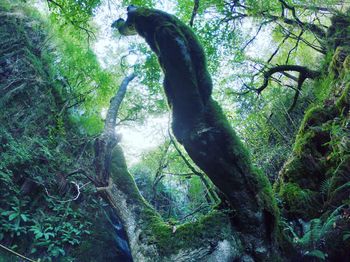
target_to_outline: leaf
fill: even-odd
[[[23,221],[26,222],[28,221],[28,217],[26,215],[22,214],[20,215]]]
[[[45,242],[41,242],[34,244],[37,246],[46,246],[51,242],[49,241],[43,241]]]
[[[35,239],[38,239],[42,237],[43,235],[44,234],[40,232],[36,232],[35,235]]]
[[[13,212],[14,211],[5,211],[1,213],[1,215],[6,216],[7,216]]]
[[[321,259],[321,260],[325,260],[326,258],[326,257],[325,253],[319,250],[315,250],[311,251],[305,254],[307,256],[315,257]]]
[[[350,233],[345,233],[343,236],[343,241],[346,241],[350,239]]]
[[[14,219],[19,216],[19,213],[13,213],[8,217],[9,221],[15,220]]]

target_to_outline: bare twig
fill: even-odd
[[[296,43],[292,49],[288,52],[285,64],[288,64],[290,57],[291,53],[295,50],[296,51],[298,47],[300,40],[304,32],[302,29],[296,40]]]

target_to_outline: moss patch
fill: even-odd
[[[153,243],[157,244],[159,253],[163,256],[169,256],[182,249],[194,249],[210,245],[218,241],[231,238],[232,234],[229,221],[228,216],[218,211],[214,211],[193,223],[188,223],[177,226],[175,231],[174,227],[162,221],[160,217],[151,212],[148,213],[147,224],[143,237],[146,237],[149,243]]]

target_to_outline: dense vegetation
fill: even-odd
[[[341,261],[350,257],[350,23],[349,5],[340,1],[251,0],[247,1],[164,1],[60,0],[25,1],[1,0],[0,5],[0,193],[0,261],[17,261],[21,255],[28,259],[47,261],[158,261]],[[157,143],[152,149],[141,151],[141,144],[123,144],[122,129],[126,135],[137,125],[147,129],[147,122],[159,117],[168,127],[162,135],[154,135]],[[121,16],[125,18],[129,3],[144,7],[128,13],[128,19],[112,31],[111,24]],[[133,145],[139,152],[139,159],[124,153]],[[154,12],[155,7],[174,14],[178,19]],[[126,38],[133,28],[141,37]],[[185,51],[192,52],[188,61]],[[155,14],[157,19],[147,19]]]

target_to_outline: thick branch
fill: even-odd
[[[105,125],[103,133],[100,137],[95,140],[94,148],[95,154],[94,162],[96,179],[97,185],[95,185],[99,187],[107,185],[109,181],[111,169],[111,164],[112,152],[114,148],[118,142],[118,138],[115,133],[116,120],[119,109],[122,101],[125,96],[126,90],[129,83],[135,78],[135,74],[133,72],[130,76],[125,77],[116,95],[111,99],[105,122]]]
[[[114,129],[116,125],[116,121],[118,113],[121,103],[125,96],[128,85],[128,84],[137,76],[133,73],[126,77],[125,77],[116,94],[110,101],[110,106],[107,113],[105,121],[105,127],[104,132],[107,133],[114,132]]]

